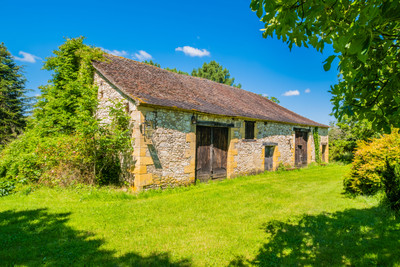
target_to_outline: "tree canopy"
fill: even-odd
[[[22,67],[16,64],[12,56],[4,44],[5,43],[0,43],[0,148],[13,138],[17,136],[24,129],[26,122],[26,113],[29,106],[29,99],[26,95],[27,91],[25,88],[25,84],[26,80],[22,72]]]
[[[234,84],[235,79],[233,77],[231,78],[229,71],[225,68],[223,68],[220,64],[215,61],[211,61],[208,63],[204,63],[202,67],[197,69],[193,69],[191,75],[195,77],[200,77],[214,81],[220,83],[236,87],[241,88],[241,84]]]
[[[234,84],[235,79],[230,77],[230,74],[228,70],[215,61],[212,61],[208,63],[205,62],[202,67],[197,69],[193,69],[191,76],[204,78],[216,82],[225,84],[236,87],[241,88],[241,84]],[[189,73],[179,70],[166,67],[165,70],[180,74],[189,75]],[[161,68],[160,64],[154,62],[151,60],[142,62],[144,63]]]
[[[380,0],[365,1],[347,0],[305,1],[301,0],[252,0],[250,6],[265,25],[263,34],[264,38],[275,36],[288,44],[290,49],[294,45],[307,47],[311,46],[322,53],[326,44],[333,46],[335,54],[328,57],[324,63],[324,69],[328,71],[334,58],[339,58],[339,83],[331,87],[333,109],[333,113],[340,121],[345,115],[357,122],[366,119],[372,122],[375,129],[382,129],[389,133],[393,126],[400,127],[400,72],[399,38],[400,34],[400,6],[398,1]]]

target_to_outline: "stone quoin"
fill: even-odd
[[[132,123],[133,156],[133,164],[130,168],[129,184],[136,190],[193,184],[196,180],[205,181],[215,179],[232,178],[240,175],[253,174],[276,169],[280,163],[296,167],[304,166],[315,161],[315,152],[313,131],[319,131],[321,157],[323,161],[328,162],[328,126],[313,121],[299,115],[259,95],[247,91],[200,78],[174,73],[146,64],[120,57],[106,55],[106,61],[94,61],[93,65],[95,69],[94,82],[98,87],[99,108],[96,116],[105,123],[109,122],[108,107],[119,101],[123,103]]]

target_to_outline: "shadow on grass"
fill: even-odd
[[[400,263],[400,220],[380,207],[362,210],[352,209],[341,212],[313,216],[305,215],[299,220],[287,222],[272,221],[265,225],[265,230],[268,236],[268,242],[263,245],[255,259],[247,260],[242,257],[238,257],[229,265],[236,266],[258,265],[262,266],[303,265],[318,266],[341,266],[345,265],[360,266],[369,266],[373,265],[390,266]]]
[[[70,213],[50,213],[45,209],[35,209],[37,210],[19,211],[6,211],[0,213],[0,257],[1,265],[10,266],[16,265],[35,266],[41,265],[58,266],[84,265],[87,266],[190,266],[190,260],[185,260],[172,262],[168,253],[155,254],[148,256],[143,256],[133,253],[126,254],[121,257],[114,257],[114,251],[101,250],[100,246],[104,244],[104,240],[96,238],[93,233],[74,230],[66,224]]]

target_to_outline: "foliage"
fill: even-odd
[[[329,132],[329,149],[330,159],[334,161],[339,161],[349,163],[352,161],[357,146],[357,142],[361,140],[368,142],[370,139],[379,137],[380,133],[372,129],[372,122],[366,121],[367,120],[359,121],[351,121],[348,117],[344,117],[341,122],[331,122]]]
[[[24,88],[26,80],[22,72],[22,67],[17,65],[14,61],[13,57],[7,49],[4,43],[0,43],[0,151],[3,146],[22,132],[26,124],[26,117],[30,102],[31,99],[26,96],[28,90]]]
[[[343,198],[340,181],[349,166],[328,165],[328,166],[303,169],[293,172],[271,172],[193,186],[159,191],[151,190],[136,195],[109,187],[78,186],[63,189],[42,187],[36,189],[28,195],[20,193],[0,198],[0,234],[2,241],[0,248],[1,265],[35,266],[39,265],[60,266],[72,265],[131,266],[182,266],[181,262],[188,260],[191,266],[229,266],[232,261],[242,258],[249,266],[364,266],[368,265],[395,266],[400,260],[400,221],[388,211],[378,206],[379,197]],[[158,255],[169,254],[169,261],[165,262]],[[149,264],[144,259],[155,261]]]
[[[191,76],[204,78],[216,82],[225,84],[239,88],[243,86],[240,84],[234,84],[234,78],[230,78],[230,75],[228,70],[220,65],[216,61],[212,61],[209,63],[204,63],[202,67],[197,69],[193,69]],[[189,75],[189,73],[179,70],[166,67],[165,70],[180,74]],[[161,65],[150,60],[151,61],[143,61],[143,63],[147,64],[161,68]],[[278,101],[275,97],[273,101],[279,103],[279,99]]]
[[[292,170],[294,169],[292,165],[288,163],[279,162],[277,167],[276,170],[277,171],[285,171]]]
[[[10,182],[16,185],[28,182],[38,182],[50,185],[67,185],[77,183],[104,184],[117,183],[124,170],[121,169],[121,160],[125,160],[123,156],[131,150],[130,137],[129,117],[125,112],[122,103],[116,103],[109,109],[111,123],[106,124],[97,119],[95,115],[97,104],[97,87],[93,85],[93,74],[94,70],[91,64],[91,60],[103,60],[101,50],[83,44],[84,38],[69,39],[54,52],[55,56],[47,59],[43,68],[54,72],[53,78],[48,85],[41,87],[42,92],[25,133],[5,148],[0,155],[0,180]]]
[[[271,96],[266,96],[266,98],[272,101],[273,102],[274,102],[278,104],[280,103],[280,100],[278,98]]]
[[[315,161],[318,163],[322,162],[321,161],[320,142],[320,138],[319,134],[318,127],[315,127],[313,130],[314,147],[315,151]]]
[[[199,77],[203,78],[220,83],[226,84],[227,85],[236,87],[241,88],[241,84],[236,85],[234,82],[235,79],[230,77],[230,74],[228,70],[215,61],[211,61],[208,63],[204,63],[202,67],[197,69],[193,69],[191,75],[195,77]]]
[[[53,78],[48,85],[40,87],[41,91],[41,95],[38,99],[34,113],[34,119],[32,122],[32,127],[39,131],[41,136],[45,136],[51,134],[71,134],[91,126],[95,121],[94,115],[97,104],[97,89],[93,82],[93,74],[94,70],[91,61],[94,60],[103,60],[103,52],[98,48],[94,48],[83,44],[84,38],[67,39],[65,43],[59,47],[59,50],[53,51],[55,56],[46,58],[43,69],[54,72]]]
[[[160,68],[161,68],[161,65],[158,63],[151,61],[153,60],[148,61],[146,60],[144,61],[143,62],[143,63],[154,66]]]
[[[379,174],[381,175],[384,187],[385,195],[385,199],[386,201],[389,205],[392,210],[399,211],[400,209],[400,166],[399,162],[398,162],[393,165],[390,164],[388,160],[386,160],[386,168]]]
[[[329,56],[324,63],[324,70],[329,70],[333,60],[337,57],[339,61],[340,78],[339,83],[331,87],[333,110],[334,116],[340,120],[345,115],[355,121],[361,121],[365,119],[373,122],[373,128],[390,132],[391,126],[400,127],[400,103],[399,74],[396,70],[400,68],[400,46],[399,42],[400,30],[400,6],[397,1],[381,1],[377,0],[369,1],[341,0],[313,1],[292,0],[287,1],[251,0],[251,10],[257,11],[257,15],[265,25],[263,36],[264,38],[276,36],[292,48],[293,44],[307,47],[312,46],[318,51],[322,52],[326,44],[332,45],[336,55]]]
[[[400,162],[400,134],[397,129],[390,134],[384,135],[380,138],[373,139],[372,142],[360,141],[357,143],[357,147],[351,169],[350,173],[344,180],[344,188],[347,193],[370,195],[374,194],[384,187],[382,174],[387,172],[387,161],[390,166],[394,166]]]
[[[166,67],[165,70],[169,70],[168,71],[180,74],[189,75],[188,73],[180,70],[177,70],[175,67],[174,69]],[[143,62],[143,63],[154,66],[160,68],[161,68],[161,65],[158,63],[151,61],[153,60],[147,61],[148,60],[144,61]]]
[[[175,69],[177,68],[172,69],[167,67],[167,68],[164,69],[175,73],[186,75],[189,75],[189,73],[179,70]]]

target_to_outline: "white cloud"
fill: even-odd
[[[128,52],[123,50],[119,51],[120,50],[109,50],[104,48],[100,48],[102,49],[107,53],[117,56],[124,56],[128,55]]]
[[[305,88],[305,93],[310,93],[311,91],[308,87],[306,90]]]
[[[23,62],[36,63],[36,59],[42,60],[41,59],[41,58],[37,56],[33,55],[32,54],[21,51],[20,50],[19,55],[22,55],[22,57],[20,57],[14,56],[15,60],[21,61]]]
[[[149,60],[153,58],[150,54],[143,50],[138,51],[140,52],[134,54],[134,58],[135,58],[140,61]]]
[[[264,97],[268,97],[268,94],[264,93],[261,95]]]
[[[300,92],[297,90],[288,90],[290,91],[286,91],[283,95],[284,96],[295,96],[300,95]]]
[[[210,52],[205,49],[199,49],[188,46],[184,46],[182,47],[178,47],[174,50],[177,51],[181,51],[186,55],[188,55],[192,57],[199,57],[210,56]]]

